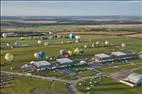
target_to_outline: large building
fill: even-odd
[[[142,74],[134,73],[132,73],[128,75],[129,76],[124,79],[119,81],[121,82],[132,87],[137,86],[138,86],[142,85]]]
[[[96,54],[95,57],[95,61],[98,62],[103,62],[110,61],[111,60],[111,56],[103,53],[101,54]]]
[[[38,70],[44,70],[50,66],[51,64],[49,62],[45,61],[33,61],[29,63],[33,64],[37,69]]]

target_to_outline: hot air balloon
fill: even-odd
[[[70,56],[74,55],[73,54],[72,51],[68,50],[67,52],[69,55]]]
[[[79,48],[75,48],[74,51],[75,54],[79,54],[80,53],[80,49]]]
[[[21,40],[24,40],[24,37],[20,37]]]
[[[84,45],[84,48],[87,48],[87,45]]]
[[[22,46],[20,45],[22,44],[18,41],[17,41],[14,43],[16,47]]]
[[[42,40],[38,40],[37,43],[37,44],[41,45],[42,44]]]
[[[99,45],[99,41],[96,41],[95,45],[96,44],[97,47]]]
[[[80,36],[78,35],[76,35],[75,38],[76,40],[80,40]]]
[[[82,47],[80,50],[81,55],[82,54],[84,53],[84,49]]]
[[[5,58],[5,60],[9,61],[9,62],[13,60],[14,59],[14,55],[10,53],[6,53]]]
[[[1,35],[5,38],[8,36],[6,35],[8,34],[4,33]]]
[[[121,47],[125,47],[127,45],[125,43],[121,43]]]
[[[95,46],[95,44],[93,42],[92,45],[93,49]]]
[[[10,43],[6,43],[6,46],[9,47],[10,47]]]
[[[105,45],[108,45],[109,43],[109,41],[105,41]]]
[[[40,58],[44,58],[45,54],[44,51],[40,51],[39,50],[38,55]]]
[[[61,53],[59,54],[63,56],[67,51],[65,50],[67,49],[61,49],[59,53]]]
[[[44,46],[47,46],[48,44],[48,42],[46,42],[45,41]]]
[[[34,53],[34,57],[37,58],[39,58],[38,53]]]

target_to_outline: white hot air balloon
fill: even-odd
[[[80,49],[79,48],[75,48],[74,51],[75,54],[79,54],[80,53]]]
[[[80,38],[79,34],[78,36],[77,34],[75,37],[76,40],[79,40]]]
[[[38,40],[37,43],[37,44],[41,45],[42,44],[42,40]]]
[[[105,45],[108,45],[109,43],[109,41],[105,41]]]
[[[84,45],[84,48],[87,48],[87,45]]]
[[[6,46],[9,47],[10,47],[10,43],[6,43]]]
[[[6,35],[8,34],[4,33],[1,35],[5,38],[8,36]]]
[[[97,42],[94,44],[99,45],[99,41],[95,41]]]
[[[44,46],[47,46],[48,44],[48,42],[46,42],[45,41]]]
[[[9,61],[9,62],[13,60],[14,59],[14,55],[10,53],[6,53],[5,56],[5,60]]]
[[[34,57],[37,58],[39,58],[38,53],[34,53]]]
[[[121,47],[125,47],[127,45],[125,43],[121,43]]]

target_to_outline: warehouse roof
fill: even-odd
[[[103,53],[101,54],[96,54],[95,57],[102,58],[109,58],[111,56]]]
[[[57,59],[55,60],[61,64],[72,63],[73,61],[71,59],[67,58],[59,58],[61,59]]]
[[[39,67],[43,67],[51,65],[49,62],[45,61],[32,61],[35,66],[39,68]]]
[[[112,52],[112,55],[119,56],[127,55],[126,54],[126,53],[118,51],[116,52]]]
[[[129,75],[128,78],[129,81],[135,83],[142,83],[142,74],[133,73]]]

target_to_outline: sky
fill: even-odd
[[[1,16],[110,16],[114,15],[137,16],[142,16],[142,1],[1,1]]]

